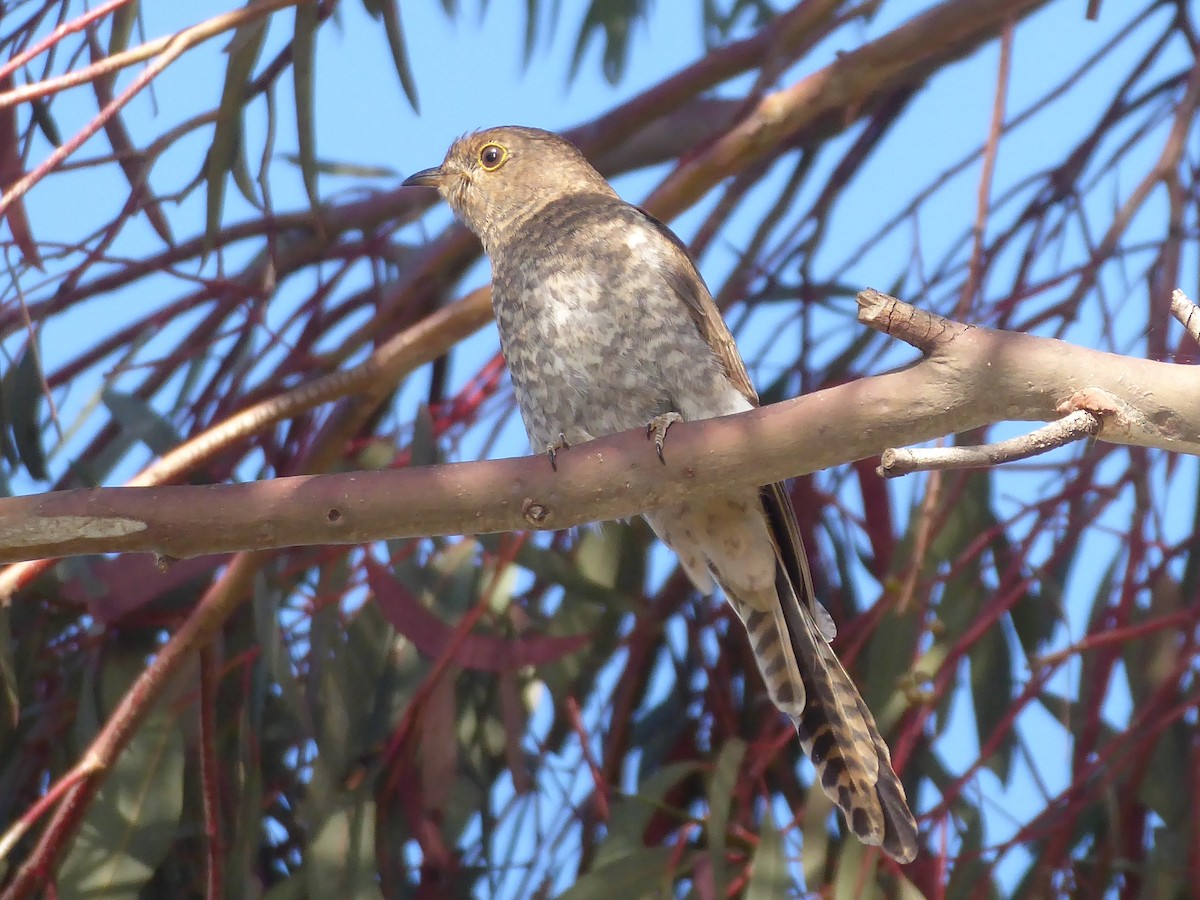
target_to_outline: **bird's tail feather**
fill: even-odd
[[[889,752],[870,711],[846,671],[839,662],[811,612],[811,584],[793,513],[789,522],[779,522],[779,515],[791,513],[790,503],[782,511],[767,490],[764,500],[780,550],[776,582],[777,602],[769,612],[758,609],[725,591],[746,627],[762,675],[773,703],[792,719],[806,753],[813,762],[823,791],[842,811],[852,832],[865,843],[878,846],[901,862],[911,861],[917,853],[917,832],[903,786],[893,770]]]

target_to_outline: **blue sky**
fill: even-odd
[[[415,114],[401,93],[380,28],[354,3],[341,5],[339,27],[322,29],[318,50],[317,153],[322,159],[394,169],[400,176],[439,162],[449,141],[464,131],[493,124],[525,124],[560,130],[585,122],[703,55],[699,3],[657,3],[649,20],[635,27],[633,51],[625,77],[615,88],[600,77],[601,40],[593,40],[573,84],[566,84],[576,33],[587,4],[564,1],[555,31],[546,22],[529,66],[522,64],[525,4],[491,2],[483,15],[473,0],[452,20],[433,1],[404,4],[405,27],[422,111]],[[914,101],[904,125],[887,138],[835,212],[816,269],[862,287],[886,288],[907,265],[916,228],[926,259],[937,260],[973,214],[980,165],[973,163],[934,195],[915,225],[905,223],[864,258],[855,253],[864,236],[893,214],[912,192],[979,145],[987,135],[998,57],[994,44],[934,80]],[[1083,2],[1056,2],[1017,31],[1007,109],[1019,111],[1101,46],[1125,21],[1118,3],[1106,3],[1099,24],[1083,20]],[[993,197],[1030,172],[1043,156],[1096,121],[1106,88],[1129,70],[1124,49],[1095,78],[1006,139],[998,160]],[[89,171],[47,179],[28,199],[33,228],[40,239],[68,239],[107,217],[126,194],[113,172]],[[177,62],[161,77],[155,97],[138,98],[126,113],[135,137],[151,137],[215,102],[220,92],[220,39]],[[49,323],[42,342],[50,364],[68,358],[102,332],[141,315],[180,288],[164,279],[90,302],[86,314]],[[754,314],[739,340],[760,384],[768,382],[793,351],[800,331],[787,310],[767,310]],[[979,785],[994,802],[988,836],[1001,840],[1043,803],[1032,772],[1021,763],[1008,790],[982,774]],[[734,262],[748,226],[787,175],[782,166],[761,186],[700,264],[710,284],[720,283]],[[851,26],[792,68],[782,79],[787,84],[907,18],[911,5],[886,2],[869,27]],[[1055,792],[1065,784],[1068,742],[1060,729],[1035,710],[1021,724],[1030,733],[1051,734],[1040,743],[1039,775]],[[210,132],[204,130],[169,155],[155,171],[154,186],[163,193],[183,187],[198,171]],[[143,13],[147,37],[162,35],[232,6],[215,3],[147,4]],[[1144,306],[1133,302],[1123,314],[1118,348],[1105,347],[1099,315],[1076,324],[1067,338],[1091,346],[1139,352],[1132,338],[1145,327]],[[953,770],[975,759],[974,730],[961,703],[937,749]],[[1018,468],[996,478],[1002,509],[1015,509],[1047,487],[1043,475]],[[524,453],[524,434],[512,418],[493,447],[473,432],[454,451],[460,458]],[[1099,572],[1080,571],[1056,646],[1067,646],[1087,625],[1081,618]],[[453,389],[496,351],[495,334],[488,328],[465,344],[451,371]],[[306,205],[298,170],[279,161],[271,179],[276,208],[288,210]],[[94,100],[87,90],[65,93],[54,109],[66,133],[92,115]],[[647,195],[668,169],[661,167],[619,177],[617,189],[635,203]],[[203,228],[204,198],[197,190],[171,216],[182,238]],[[136,258],[158,242],[141,222],[132,225],[114,247],[114,253]],[[395,181],[324,177],[320,189],[326,200]],[[85,412],[95,395],[78,388],[63,402],[64,420],[84,415],[86,433],[100,421]],[[425,379],[415,376],[399,395],[396,415],[407,421],[425,392]],[[672,225],[688,238],[719,195],[715,191]],[[914,478],[894,485],[894,508],[900,514],[918,498],[922,482]],[[818,324],[829,331],[856,327],[849,303],[834,307]],[[450,221],[445,209],[436,209],[409,235],[415,243]],[[282,324],[301,285],[285,285],[269,314]],[[1182,465],[1175,485],[1181,496],[1196,496],[1195,460]],[[225,222],[249,216],[252,209],[229,187]],[[1055,679],[1052,688],[1068,697],[1077,693],[1077,666]],[[1188,512],[1181,507],[1165,516],[1169,536],[1182,537]],[[260,248],[248,245],[230,250],[223,263],[231,272]],[[1117,689],[1109,707],[1114,722],[1128,714],[1128,699]],[[1169,48],[1155,66],[1162,73],[1178,66],[1180,48]],[[256,154],[263,135],[261,118],[250,117],[247,134]],[[287,39],[284,15],[269,36],[267,53]],[[1113,540],[1098,533],[1092,540],[1099,558],[1111,553]],[[487,264],[478,265],[464,284],[464,290],[487,279]],[[291,123],[289,88],[278,96],[282,121]],[[179,331],[169,329],[144,349],[147,357]],[[880,369],[911,357],[905,348],[897,347]],[[82,158],[106,152],[96,138],[77,155]],[[1092,199],[1094,220],[1102,222],[1111,209]],[[289,126],[281,127],[280,152],[290,152]],[[998,427],[996,437],[1025,431],[1024,425]],[[1144,216],[1162,216],[1162,203],[1150,203]],[[1143,162],[1159,152],[1151,133]],[[817,165],[827,171],[837,156],[827,153]],[[864,575],[863,594],[879,590]],[[854,491],[844,491],[845,502],[854,509]],[[1186,273],[1195,284],[1195,259]],[[822,182],[813,177],[808,199]],[[745,78],[726,89],[735,95]],[[36,145],[34,161],[47,150]]]

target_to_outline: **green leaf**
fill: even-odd
[[[1181,721],[1173,721],[1163,729],[1157,739],[1138,791],[1138,798],[1160,816],[1168,827],[1187,829],[1194,828],[1192,799],[1180,787],[1180,773],[1189,772],[1191,753],[1189,749],[1193,739],[1192,731]]]
[[[33,121],[49,142],[55,147],[61,146],[62,142],[61,132],[50,112],[49,104],[42,99],[37,98],[30,101],[29,105]]]
[[[637,613],[645,607],[624,591],[614,588],[611,581],[605,581],[607,563],[599,558],[612,550],[612,546],[603,546],[606,538],[593,539],[590,532],[581,539],[576,565],[559,551],[527,540],[518,550],[513,561],[543,581],[561,586],[573,599],[607,607],[611,606],[623,612]],[[494,552],[500,548],[503,537],[495,535],[486,535],[479,538],[480,545]]]
[[[788,896],[793,886],[784,850],[782,835],[774,824],[769,809],[764,816],[760,830],[759,841],[752,863],[750,876],[745,895],[745,900],[775,900]]]
[[[1026,657],[1033,658],[1039,654],[1062,620],[1060,612],[1065,608],[1061,583],[1056,581],[1054,573],[1045,570],[1041,575],[1041,589],[1031,588],[1025,591],[1011,607],[1010,614],[1014,629]]]
[[[9,385],[11,372],[6,374],[0,382],[0,454],[11,468],[15,470],[20,463],[20,458],[12,437],[10,401],[8,396],[10,392]]]
[[[301,174],[310,205],[315,212],[319,207],[315,143],[314,112],[314,79],[316,36],[319,24],[319,5],[314,2],[302,2],[295,7],[295,30],[292,44],[293,56],[293,76],[296,111],[297,135]]]
[[[721,750],[712,775],[709,791],[708,845],[717,897],[725,897],[727,893],[728,879],[725,856],[729,815],[738,775],[747,747],[745,742],[737,738],[731,738]]]
[[[673,679],[668,694],[658,703],[636,719],[630,737],[630,744],[642,752],[637,765],[642,776],[659,768],[669,759],[673,748],[677,747],[680,735],[690,724],[687,716],[680,715],[680,711],[686,708],[688,700],[688,686],[684,679]]]
[[[242,197],[252,206],[257,209],[264,210],[264,204],[258,193],[258,189],[250,170],[243,143],[239,141],[230,172],[234,183]]]
[[[325,159],[317,158],[315,162],[316,171],[323,175],[338,176],[356,179],[367,179],[371,178],[390,179],[399,178],[399,172],[392,167],[379,165],[371,165],[340,160]],[[278,157],[293,165],[300,166],[302,161],[298,154],[282,153]]]
[[[802,827],[801,863],[805,884],[810,886],[823,884],[826,880],[831,851],[831,836],[829,830],[830,817],[834,814],[833,802],[815,782],[806,795]]]
[[[526,12],[522,62],[523,66],[527,68],[532,59],[533,50],[536,44],[540,11],[539,6],[539,0],[526,0]]]
[[[185,745],[177,709],[181,695],[195,689],[194,670],[185,670],[185,675],[176,676],[117,759],[89,810],[58,875],[57,890],[60,899],[135,896],[147,885],[177,837],[183,806]],[[114,652],[100,674],[105,710],[114,710],[145,664],[142,654]]]
[[[750,10],[752,14],[745,26],[757,31],[777,14],[767,0],[735,0],[727,11],[722,11],[714,0],[704,0],[703,8],[704,12],[703,32],[706,47],[710,50],[726,41],[740,23],[743,11]]]
[[[204,172],[207,183],[206,219],[206,241],[211,241],[219,228],[224,202],[226,177],[233,167],[242,142],[242,115],[246,87],[261,52],[266,33],[267,18],[239,26],[226,50],[229,57],[221,99],[217,111],[217,121]]]
[[[423,403],[417,409],[413,422],[413,432],[410,444],[411,456],[411,466],[416,467],[421,467],[434,465],[441,461],[441,455],[435,434],[435,427],[433,417],[427,404]]]
[[[1150,853],[1142,872],[1144,881],[1138,895],[1141,900],[1181,900],[1195,895],[1195,884],[1189,885],[1189,873],[1185,865],[1194,846],[1194,821],[1189,821],[1183,829],[1168,827],[1155,828],[1149,840]]]
[[[142,4],[135,2],[126,4],[115,10],[110,17],[111,26],[107,48],[108,56],[114,55],[126,49],[129,44],[129,39],[140,14]]]
[[[569,79],[573,80],[577,73],[584,54],[594,34],[602,33],[605,41],[602,68],[606,80],[611,84],[616,85],[624,75],[630,51],[630,39],[633,22],[646,14],[646,0],[592,0],[580,29],[569,70]]]
[[[966,900],[983,894],[985,884],[991,888],[986,896],[994,895],[995,887],[991,880],[992,865],[981,855],[984,841],[983,818],[978,807],[966,802],[960,797],[955,806],[955,812],[960,825],[956,833],[959,842],[957,860],[951,871],[947,892],[947,900]]]
[[[103,401],[112,414],[115,421],[127,435],[134,440],[143,442],[157,455],[164,455],[182,442],[182,438],[174,426],[142,399],[134,395],[106,388],[102,392]]]
[[[1009,715],[1010,705],[1014,692],[1011,652],[1003,627],[990,628],[979,637],[969,653],[971,690],[974,704],[977,738],[981,747]],[[1011,729],[1000,741],[994,753],[984,762],[1006,785],[1011,774],[1015,736]]]
[[[4,404],[16,449],[21,461],[32,478],[43,481],[49,478],[46,468],[46,455],[42,445],[40,409],[43,398],[43,381],[37,355],[32,345],[28,345],[17,364],[6,375],[3,382]]]
[[[863,695],[882,728],[886,728],[902,714],[906,700],[898,688],[906,677],[910,679],[914,670],[914,654],[924,626],[915,611],[899,614],[889,610],[870,635],[869,651],[861,656],[869,665],[865,683],[862,683]]]
[[[14,647],[11,626],[11,604],[0,604],[0,722],[12,729],[17,727],[20,710],[19,686],[13,653]],[[6,728],[0,727],[0,734],[4,734]]]
[[[682,780],[698,772],[701,768],[698,762],[681,761],[664,766],[641,782],[637,795],[623,797],[614,804],[607,827],[607,835],[596,853],[593,871],[620,861],[637,852],[643,845],[643,834],[653,814],[662,809],[664,796]]]
[[[945,523],[932,540],[926,557],[922,562],[922,573],[925,578],[934,579],[939,568],[946,567],[953,573],[946,580],[937,612],[945,626],[944,645],[951,646],[969,629],[973,627],[978,614],[992,596],[982,576],[980,554],[964,560],[964,555],[979,536],[997,523],[991,508],[991,484],[986,474],[968,473],[961,476],[961,487],[951,481],[944,482],[943,496],[956,498],[947,513]],[[949,719],[957,692],[946,692],[936,706],[935,727],[940,731]],[[917,517],[913,515],[905,543],[910,551],[914,531],[917,527]],[[900,549],[896,559],[906,559],[909,553]]]
[[[603,526],[599,528],[586,530],[579,538],[574,555],[574,562],[579,574],[595,583],[610,589],[617,586],[623,552],[621,537],[615,528]]]
[[[670,895],[662,892],[673,880],[670,864],[677,851],[671,847],[641,848],[605,865],[597,865],[566,891],[559,895],[558,900],[611,900],[615,898],[626,898],[630,900],[637,898],[652,898]]]
[[[261,900],[305,900],[309,897],[306,884],[308,874],[303,870],[288,878],[276,883],[262,895]]]
[[[342,900],[375,900],[383,896],[375,877],[377,866],[375,856],[375,804],[367,799],[348,804],[329,815],[321,825],[305,856],[305,872],[309,897],[338,898]]]
[[[877,883],[878,853],[872,863],[867,858],[868,848],[856,839],[850,838],[842,842],[838,858],[832,893],[833,900],[885,900],[885,896],[879,889]]]
[[[1086,723],[1083,702],[1063,697],[1049,690],[1044,690],[1038,693],[1038,701],[1064,728],[1078,736],[1078,732]],[[1116,738],[1116,731],[1101,717],[1098,721],[1100,732],[1100,744],[1105,744]]]
[[[371,16],[377,19],[382,19],[395,68],[403,90],[413,110],[419,114],[419,103],[416,85],[408,56],[398,0],[363,0],[363,5]]]

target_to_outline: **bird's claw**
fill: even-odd
[[[561,431],[557,440],[547,444],[545,451],[548,457],[553,470],[557,472],[557,451],[570,449],[570,445],[567,441],[564,434]]]
[[[665,437],[669,428],[674,424],[683,420],[681,415],[677,412],[671,411],[655,417],[647,424],[647,439],[653,439],[657,455],[661,462],[665,465],[664,448]]]

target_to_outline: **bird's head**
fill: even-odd
[[[571,143],[556,134],[538,129],[515,126],[503,126],[470,133],[456,140],[449,149],[441,165],[412,174],[402,185],[434,186],[460,219],[489,247],[493,246],[514,228],[549,202],[568,195],[601,193],[612,197],[614,190]]]

